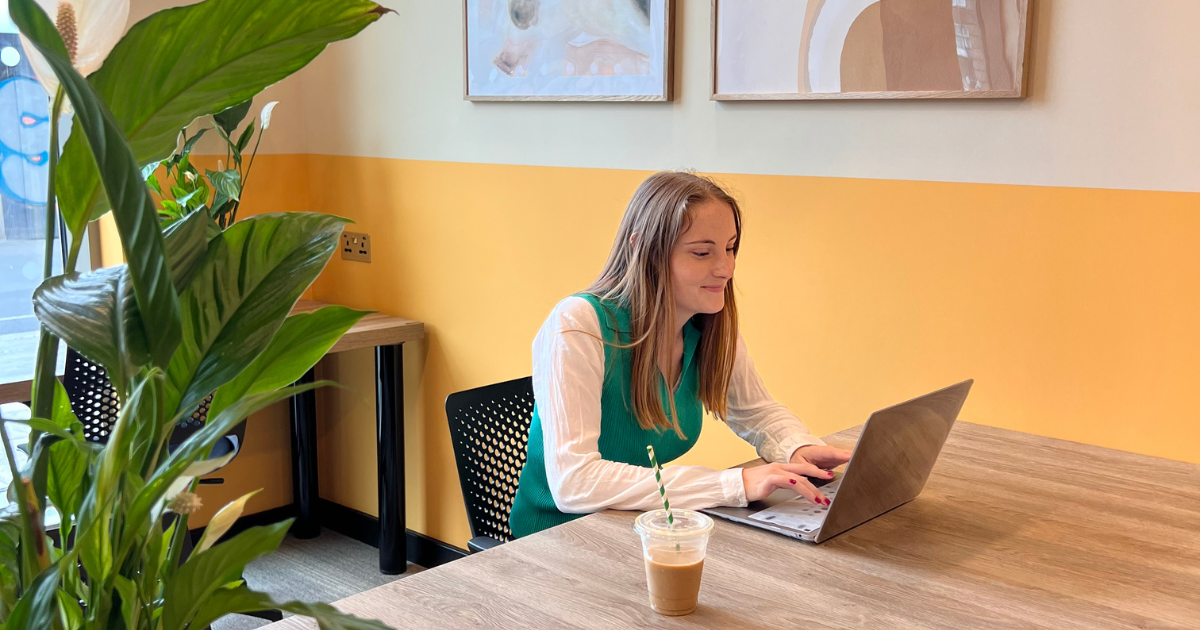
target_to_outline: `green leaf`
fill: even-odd
[[[351,327],[367,313],[340,306],[328,306],[315,311],[292,315],[287,318],[266,349],[233,380],[217,389],[210,404],[209,414],[217,414],[229,405],[247,395],[280,388],[298,381],[333,345]]]
[[[126,628],[137,628],[133,618],[138,607],[137,592],[136,585],[129,579],[119,574],[114,576],[114,586],[121,600],[121,609]]]
[[[151,360],[143,334],[144,326],[137,308],[126,264],[90,272],[51,277],[36,289],[33,296],[34,313],[42,324],[69,346],[105,368],[113,385],[123,392],[132,371]]]
[[[32,0],[10,0],[11,18],[52,67],[75,110],[75,118],[81,125],[113,208],[139,309],[154,325],[146,328],[144,337],[151,357],[157,365],[166,366],[180,341],[179,306],[168,268],[154,205],[141,174],[140,168],[123,136],[121,129],[91,86],[73,67],[57,30],[43,10]],[[67,179],[60,170],[56,181]],[[144,86],[145,77],[133,77]]]
[[[20,558],[18,544],[21,535],[20,528],[16,523],[9,520],[0,520],[0,618],[7,618],[19,598],[17,589],[20,582]]]
[[[207,177],[219,194],[228,199],[240,200],[241,188],[241,177],[239,171],[232,169],[228,169],[223,171],[206,170]]]
[[[252,98],[231,107],[222,112],[213,115],[214,121],[217,125],[227,136],[232,134],[248,113],[252,105]]]
[[[157,12],[134,25],[111,52],[100,69],[88,77],[99,95],[109,104],[139,163],[162,159],[175,150],[175,134],[199,117],[220,113],[251,100],[256,94],[305,66],[331,42],[352,37],[389,10],[367,0],[323,0],[319,2],[297,2],[293,0],[212,0]],[[80,134],[72,133],[62,155],[58,194],[64,217],[73,235],[81,234],[87,220],[108,210],[103,206],[93,211],[99,201],[96,172]],[[198,48],[198,42],[214,43]]]
[[[78,600],[63,590],[59,590],[57,594],[63,622],[64,630],[79,630],[83,627],[84,619],[83,612]]]
[[[334,252],[346,220],[328,215],[309,213],[257,215],[235,224],[211,241],[206,259],[182,297],[185,337],[167,370],[168,409],[172,414],[191,410],[219,387],[232,380],[266,348],[301,294],[317,276]]]
[[[207,128],[201,128],[194,136],[186,141],[180,153],[182,155],[189,155],[198,141],[209,129]]]
[[[205,207],[200,207],[188,215],[181,221],[175,223],[164,230],[164,241],[168,247],[169,262],[176,290],[181,292],[187,287],[202,264],[208,251],[209,241],[220,232],[211,231],[215,224]]]
[[[255,128],[255,120],[252,118],[250,123],[243,131],[238,140],[236,147],[239,154],[244,151],[250,140],[253,136]]]
[[[6,623],[7,627],[17,629],[35,629],[50,628],[59,616],[57,595],[59,578],[60,564],[54,563],[35,578],[14,607]]]
[[[252,612],[262,610],[276,609],[314,618],[317,622],[320,630],[390,630],[389,626],[375,620],[362,619],[341,612],[326,604],[315,603],[311,604],[294,601],[277,604],[268,594],[253,591],[242,582],[236,586],[217,589],[203,604],[191,625],[194,629],[208,626],[221,617],[228,614]]]
[[[201,605],[219,589],[229,583],[240,578],[242,571],[247,563],[276,549],[282,541],[292,523],[291,519],[273,525],[251,528],[201,554],[192,555],[166,583],[163,594],[162,630],[181,630],[199,612]]]
[[[47,485],[47,496],[50,501],[59,511],[64,521],[68,521],[79,512],[83,498],[84,480],[89,462],[86,454],[69,441],[63,440],[49,447],[49,463]]]

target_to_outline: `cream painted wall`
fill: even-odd
[[[1200,49],[1193,25],[1200,23],[1200,2],[1191,0],[1036,0],[1029,98],[1022,101],[720,103],[709,101],[709,1],[677,0],[676,102],[663,104],[553,103],[474,103],[462,101],[462,21],[460,0],[384,0],[395,11],[352,41],[334,45],[299,75],[304,85],[304,129],[307,153],[473,162],[636,169],[691,168],[711,172],[776,174],[1187,191],[1200,191],[1200,74],[1189,70]]]

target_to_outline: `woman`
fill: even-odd
[[[581,294],[561,300],[542,327],[533,344],[533,385],[536,402],[525,463],[510,519],[510,529],[518,538],[602,509],[651,510],[662,506],[645,448],[651,444],[660,462],[672,461],[687,452],[698,440],[705,408],[755,446],[767,465],[719,471],[700,466],[672,466],[661,475],[673,507],[695,509],[724,505],[741,506],[770,494],[777,488],[788,488],[820,506],[830,503],[805,477],[831,479],[830,469],[849,461],[850,452],[825,445],[782,405],[772,400],[757,374],[739,333],[732,277],[741,238],[740,210],[735,200],[710,180],[685,172],[662,172],[649,177],[634,193],[601,276]]]

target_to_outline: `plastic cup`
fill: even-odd
[[[677,509],[672,511],[674,526],[669,525],[665,509],[643,513],[635,520],[634,528],[641,537],[651,607],[656,613],[672,616],[692,614],[697,605],[707,544],[714,525],[710,517],[694,511]]]

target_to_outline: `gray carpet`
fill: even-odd
[[[301,540],[288,536],[277,551],[248,565],[244,575],[251,588],[269,593],[278,601],[294,600],[329,603],[415,573],[423,569],[410,563],[407,573],[400,576],[383,576],[378,569],[378,550],[367,545],[327,530],[323,530],[318,538]],[[248,630],[266,625],[267,621],[242,615],[230,615],[213,624],[212,630]]]

